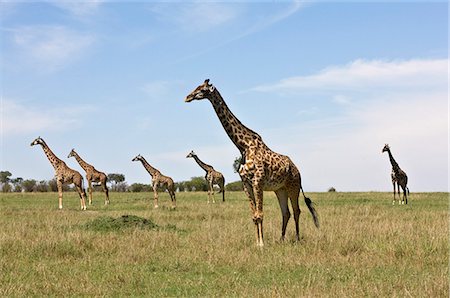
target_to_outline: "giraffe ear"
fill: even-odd
[[[209,88],[209,91],[212,92],[216,89],[215,88],[212,84]]]

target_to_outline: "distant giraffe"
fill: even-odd
[[[154,208],[158,208],[158,190],[157,192],[158,187],[165,187],[168,191],[172,201],[172,208],[176,208],[176,201],[174,185],[173,179],[171,177],[165,176],[158,170],[150,165],[145,159],[144,157],[139,154],[131,160],[134,161],[141,161],[144,167],[151,176],[152,178],[152,185],[154,193]]]
[[[84,161],[74,149],[72,149],[67,158],[74,157],[82,168],[83,168],[86,173],[86,178],[88,182],[89,205],[92,205],[92,193],[93,191],[92,182],[98,182],[100,183],[105,194],[105,205],[108,205],[110,203],[109,196],[109,192],[106,184],[107,180],[107,175],[104,173],[97,170],[91,165]]]
[[[62,209],[63,188],[63,184],[68,183],[73,183],[76,188],[80,198],[81,208],[82,210],[86,210],[86,206],[85,202],[86,194],[83,185],[83,178],[79,172],[68,167],[65,162],[60,159],[53,153],[45,142],[41,137],[37,137],[30,145],[32,146],[37,145],[41,145],[45,154],[55,170],[55,176],[57,184],[58,191],[59,205],[59,209]]]
[[[393,193],[394,197],[393,200],[393,204],[395,204],[396,184],[397,186],[398,198],[399,204],[408,204],[408,200],[407,195],[409,195],[409,190],[407,186],[408,178],[406,174],[403,170],[401,170],[398,164],[393,157],[388,144],[385,144],[385,145],[382,150],[382,154],[384,152],[388,152],[389,157],[392,167],[391,177],[393,186]],[[403,196],[401,201],[400,198],[400,185],[403,191]]]
[[[220,192],[222,192],[223,203],[225,200],[225,181],[224,177],[221,173],[217,171],[211,166],[201,161],[198,157],[194,152],[195,151],[191,151],[186,157],[187,158],[194,158],[194,159],[202,169],[204,169],[206,172],[205,178],[208,183],[209,188],[208,195],[208,203],[210,203],[210,198],[212,194],[212,198],[214,204],[215,203],[214,194],[214,190],[213,185],[217,184],[220,188]]]
[[[239,174],[243,183],[244,190],[249,199],[256,231],[257,245],[263,247],[263,190],[272,190],[276,193],[282,213],[283,222],[281,239],[284,239],[286,228],[290,215],[288,204],[288,198],[290,198],[293,210],[296,230],[296,239],[299,240],[299,222],[300,210],[298,202],[299,193],[301,189],[306,204],[313,217],[314,222],[317,228],[319,225],[318,216],[311,200],[304,195],[301,183],[300,172],[288,156],[281,155],[269,149],[258,134],[242,124],[230,110],[226,104],[218,90],[206,80],[185,98],[185,102],[190,102],[196,100],[208,99],[211,103],[223,127],[231,140],[239,150],[242,156],[242,163],[239,170]]]

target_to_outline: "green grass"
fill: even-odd
[[[300,226],[302,240],[298,243],[294,242],[294,227],[292,218],[288,225],[287,241],[280,243],[281,214],[274,193],[265,193],[264,210],[265,248],[257,249],[248,201],[242,192],[227,193],[227,202],[207,205],[207,193],[177,193],[177,209],[171,210],[169,195],[160,193],[160,208],[154,209],[151,193],[111,193],[111,206],[103,206],[103,193],[94,193],[94,204],[85,211],[79,211],[79,201],[75,193],[65,193],[63,210],[57,210],[57,193],[23,194],[0,194],[0,283],[0,296],[190,296],[263,296],[296,297],[303,296],[326,297],[332,296],[353,297],[369,296],[374,297],[449,297],[449,193],[412,193],[409,206],[392,205],[391,193],[307,193],[316,204],[321,223],[320,229],[315,228],[310,214],[303,202]]]

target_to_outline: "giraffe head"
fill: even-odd
[[[388,144],[385,144],[385,145],[382,150],[382,153],[386,152],[390,150],[390,148]]]
[[[68,156],[68,158],[73,157],[75,157],[76,153],[74,149],[72,149]]]
[[[45,144],[44,140],[39,136],[39,137],[34,140],[30,145],[30,146],[41,145]]]
[[[143,159],[143,158],[139,153],[137,156],[132,159],[132,161],[142,161]]]
[[[209,84],[209,79],[207,79],[193,91],[185,98],[185,102],[190,102],[193,100],[201,100],[207,98],[209,98],[209,95],[213,93],[215,91],[215,87],[211,84]]]
[[[192,150],[191,151],[186,157],[187,158],[194,158],[194,156],[196,156],[195,152]]]

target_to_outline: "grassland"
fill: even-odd
[[[206,204],[206,193],[177,193],[178,208],[171,211],[168,194],[160,194],[160,209],[153,209],[149,193],[111,193],[111,206],[102,206],[102,193],[94,193],[94,205],[84,212],[78,210],[79,202],[75,193],[65,193],[64,210],[57,210],[57,195],[53,193],[25,194],[0,194],[0,261],[0,296],[230,296],[327,297],[331,296],[350,297],[449,297],[449,193],[412,193],[409,206],[392,206],[390,193],[313,193],[309,194],[317,206],[322,228],[316,229],[303,201],[301,205],[301,242],[293,243],[294,229],[292,218],[288,226],[287,241],[279,243],[281,216],[275,196],[271,193],[265,193],[265,246],[262,250],[255,246],[255,237],[248,204],[243,192],[229,193],[225,203]],[[126,228],[123,224],[122,215],[128,215]]]

